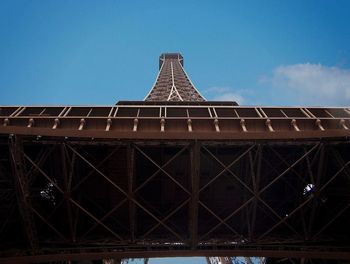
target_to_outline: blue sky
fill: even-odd
[[[0,5],[0,104],[112,104],[119,100],[142,100],[152,86],[158,70],[158,57],[161,52],[181,52],[185,59],[185,67],[195,85],[209,99],[238,100],[241,104],[286,105],[350,105],[350,1],[295,0],[291,1],[163,1],[77,1],[31,1],[1,0]]]
[[[350,1],[299,0],[287,1],[271,0],[257,1],[191,1],[187,0],[167,1],[92,1],[86,0],[62,1],[34,1],[0,0],[0,105],[65,104],[113,104],[119,100],[142,100],[152,86],[158,70],[158,56],[163,52],[181,52],[184,57],[185,67],[195,85],[209,100],[237,100],[244,105],[350,105]]]

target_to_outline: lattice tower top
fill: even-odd
[[[159,62],[159,72],[155,83],[150,91],[144,100],[149,101],[205,101],[205,99],[199,92],[195,87],[185,71],[183,67],[183,56],[179,53],[164,53],[160,55]]]

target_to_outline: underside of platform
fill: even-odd
[[[235,256],[300,257],[330,259],[350,259],[350,249],[350,194],[350,141],[346,138],[295,140],[170,140],[101,139],[36,136],[4,134],[0,138],[0,162],[1,198],[0,213],[1,261],[22,261],[26,262],[55,260],[100,259],[108,256],[117,258],[179,256]]]

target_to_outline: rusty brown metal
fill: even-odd
[[[175,105],[168,105],[164,103],[149,105],[140,103],[105,107],[76,107],[72,106],[60,107],[0,107],[0,134],[17,134],[26,135],[80,137],[134,139],[197,139],[288,139],[346,137],[350,136],[350,110],[346,108],[333,108],[259,107],[265,114],[260,116],[256,107],[251,107],[212,105],[193,105],[189,104]],[[64,109],[69,109],[63,115]],[[213,112],[215,116],[208,115]]]
[[[19,210],[21,214],[23,220],[25,232],[27,236],[32,253],[35,254],[38,252],[38,247],[37,232],[36,225],[34,221],[33,212],[32,202],[30,192],[31,191],[30,184],[30,180],[28,176],[25,172],[25,159],[23,153],[22,137],[17,136],[10,136],[10,153],[12,164],[13,171],[13,175],[16,179],[16,191]]]
[[[159,72],[155,83],[145,99],[145,101],[197,101],[201,102],[206,100],[204,98],[195,87],[183,68],[183,58],[181,54],[177,53],[162,53],[159,58]]]

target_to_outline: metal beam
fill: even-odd
[[[87,138],[152,139],[271,139],[311,139],[340,137],[345,139],[350,136],[350,111],[345,108],[260,107],[258,112],[256,107],[236,106],[232,103],[208,102],[186,102],[174,104],[161,102],[123,102],[116,107],[125,114],[117,115],[115,111],[116,106],[105,106],[101,107],[91,106],[80,107],[76,106],[58,106],[48,107],[44,106],[12,107],[1,106],[3,112],[0,116],[0,134],[12,134]],[[133,132],[133,123],[136,117],[138,121],[138,126],[144,129]],[[151,108],[155,109],[152,114],[137,116],[137,113],[147,111]],[[193,122],[193,131],[189,132],[187,128],[188,118]],[[214,123],[212,116],[208,115],[209,107],[217,114]],[[159,116],[161,108],[167,113],[172,112],[170,116]],[[181,110],[190,112],[190,116],[184,117]],[[159,129],[161,121],[165,125],[164,129]],[[242,127],[241,120],[244,120],[244,131]],[[201,123],[201,125],[196,128],[196,123]],[[326,113],[332,113],[331,117]],[[175,122],[178,126],[172,126]]]
[[[269,205],[260,197],[260,194],[269,187],[286,173],[294,166],[304,159],[306,155],[308,155],[317,145],[310,149],[307,154],[304,155],[294,163],[288,169],[283,172],[273,180],[266,186],[257,194],[245,183],[230,169],[230,165],[228,166],[227,166],[216,157],[209,149],[205,148],[205,149],[210,155],[215,160],[230,174],[247,190],[267,208],[279,219],[280,223],[284,223],[287,227],[299,236],[300,236],[296,230],[286,222],[284,218],[283,218]],[[252,201],[253,197],[252,198],[247,201]],[[229,177],[227,178],[231,180]]]
[[[321,178],[317,176],[317,162],[326,163],[328,159],[323,160],[319,157],[321,153],[320,149],[322,144],[329,144],[327,143],[320,143],[316,151],[315,142],[254,142],[256,148],[250,150],[239,160],[231,166],[226,164],[231,164],[226,155],[227,152],[222,157],[219,150],[217,154],[215,151],[212,151],[211,147],[218,148],[226,148],[227,146],[236,146],[241,148],[241,152],[235,154],[231,159],[237,158],[238,156],[246,151],[250,142],[232,142],[206,141],[202,143],[201,141],[195,142],[188,141],[165,141],[166,146],[182,146],[178,148],[178,152],[173,151],[175,157],[173,156],[170,159],[171,161],[180,156],[185,150],[186,154],[180,157],[183,158],[185,156],[187,159],[188,156],[191,162],[189,163],[188,180],[192,182],[190,184],[184,184],[182,181],[173,176],[174,174],[170,167],[176,167],[176,166],[170,166],[165,168],[165,165],[162,165],[156,168],[159,173],[163,170],[167,171],[169,175],[181,183],[191,193],[185,197],[183,203],[178,204],[175,201],[171,201],[173,204],[177,204],[175,209],[171,209],[168,215],[160,214],[159,216],[156,212],[160,208],[152,208],[153,204],[147,204],[142,201],[142,197],[135,198],[133,194],[137,188],[132,180],[133,166],[132,155],[129,155],[133,151],[127,150],[128,144],[138,144],[144,153],[148,153],[145,149],[148,147],[157,146],[163,142],[154,141],[153,142],[140,141],[136,143],[129,142],[108,142],[108,146],[123,146],[123,155],[127,155],[127,171],[126,174],[121,175],[124,179],[120,181],[120,187],[124,186],[122,183],[128,183],[128,188],[123,188],[125,197],[123,197],[115,201],[112,207],[117,204],[117,207],[103,215],[105,210],[102,210],[101,216],[96,217],[98,214],[77,199],[72,202],[70,197],[69,202],[73,204],[72,207],[74,210],[86,212],[95,221],[93,224],[93,228],[100,225],[105,228],[109,226],[103,226],[106,217],[110,216],[120,205],[118,204],[121,201],[122,203],[132,203],[140,212],[142,208],[150,216],[156,221],[156,224],[152,227],[145,226],[145,230],[150,229],[145,234],[137,234],[136,230],[133,232],[131,227],[136,225],[131,222],[136,220],[136,216],[134,220],[130,217],[129,225],[124,225],[124,230],[130,230],[130,233],[125,236],[122,241],[117,241],[109,236],[106,237],[106,240],[101,239],[99,241],[82,239],[84,236],[79,235],[78,239],[82,244],[74,249],[66,247],[69,245],[69,238],[67,234],[64,234],[68,238],[67,241],[63,242],[62,249],[67,253],[81,251],[92,252],[95,251],[97,254],[103,247],[108,253],[110,247],[118,248],[118,250],[128,252],[128,250],[136,251],[136,253],[149,251],[152,252],[163,249],[176,251],[181,248],[189,251],[193,251],[194,253],[208,248],[211,253],[207,255],[217,255],[216,250],[225,247],[226,249],[239,248],[249,245],[249,249],[255,250],[259,252],[259,247],[261,251],[269,250],[264,248],[264,243],[273,247],[273,244],[278,238],[280,242],[287,244],[289,243],[295,243],[294,246],[300,246],[292,249],[298,252],[299,250],[305,250],[309,248],[307,243],[318,242],[318,251],[327,250],[327,246],[333,245],[333,241],[327,242],[323,240],[320,241],[320,236],[313,238],[312,234],[307,238],[304,235],[299,239],[295,237],[284,237],[279,239],[278,235],[274,236],[275,232],[269,233],[271,230],[270,228],[277,230],[276,226],[285,224],[284,220],[288,219],[284,217],[284,213],[279,212],[280,207],[284,206],[284,201],[282,200],[275,204],[266,199],[267,208],[273,213],[273,211],[278,212],[282,216],[278,221],[271,213],[266,215],[274,218],[275,222],[268,221],[269,224],[265,226],[261,235],[267,230],[268,233],[263,235],[264,239],[260,241],[256,239],[260,235],[260,233],[256,235],[254,231],[254,225],[258,223],[258,218],[255,220],[255,224],[253,220],[255,217],[260,217],[260,211],[256,211],[254,217],[254,198],[257,206],[260,206],[260,202],[263,204],[265,202],[260,200],[266,196],[261,196],[259,200],[256,196],[260,195],[263,186],[266,185],[265,188],[269,183],[259,184],[259,173],[264,182],[269,182],[268,179],[271,181],[278,177],[282,185],[282,181],[288,181],[289,178],[283,177],[283,175],[280,177],[280,173],[285,173],[285,168],[277,167],[279,175],[272,176],[268,173],[274,169],[273,166],[276,166],[276,163],[273,161],[281,161],[273,155],[272,156],[277,159],[273,160],[269,159],[271,156],[263,156],[272,153],[269,148],[264,148],[264,154],[260,148],[266,144],[273,145],[273,146],[294,146],[294,147],[302,150],[304,146],[309,146],[301,154],[294,158],[294,161],[300,162],[298,166],[294,165],[293,169],[289,170],[288,176],[294,176],[292,171],[298,169],[298,173],[301,175],[305,174],[305,183],[310,181],[311,183],[315,184],[315,193],[310,194],[311,195],[301,199],[298,203],[298,200],[290,201],[294,203],[294,207],[287,211],[289,217],[292,217],[293,220],[298,221],[296,214],[300,210],[305,209],[305,220],[308,220],[308,216],[311,212],[306,211],[306,206],[312,199],[311,196],[316,194],[317,191],[323,191],[324,194],[329,192],[329,188],[326,186],[334,185],[331,183],[333,180],[341,177],[346,177],[350,163],[348,161],[348,153],[345,147],[347,142],[336,142],[334,141],[329,142],[330,145],[334,145],[334,148],[337,150],[339,148],[343,152],[331,153],[332,161],[331,163],[337,162],[337,167],[327,171],[327,178],[322,181],[323,186],[316,183]],[[242,210],[249,208],[248,216],[250,220],[250,226],[249,238],[246,239],[242,236],[242,232],[239,227],[236,228],[236,225],[230,226],[231,220],[246,226],[247,222],[245,222],[246,216],[242,217],[234,217],[237,214],[237,211],[233,211],[228,217],[217,217],[221,215],[216,210],[215,204],[209,208],[199,199],[200,190],[201,188],[199,187],[200,167],[202,167],[206,173],[206,170],[221,172],[221,169],[228,173],[224,176],[230,178],[236,185],[243,188],[237,188],[237,195],[241,195],[244,191],[248,196],[244,198],[244,201],[236,205],[240,208],[236,210]],[[69,173],[72,165],[72,154],[75,153],[77,158],[80,156],[78,154],[82,155],[93,169],[103,177],[108,177],[108,173],[105,172],[108,167],[97,168],[95,165],[91,166],[92,164],[98,164],[98,161],[91,162],[93,159],[92,157],[87,159],[87,156],[80,151],[76,146],[80,144],[77,140],[72,143],[63,143],[73,146],[77,153],[74,152],[73,149],[71,153],[70,149],[67,147],[69,153],[62,154],[67,156],[63,159],[62,168],[66,168],[64,171],[67,171],[67,175],[60,175],[65,177],[64,182],[61,184],[61,181],[59,183],[54,178],[44,173],[49,165],[47,162],[41,163],[38,155],[32,155],[32,150],[39,150],[40,147],[47,148],[51,143],[57,145],[56,150],[60,150],[59,148],[62,144],[62,141],[56,143],[54,139],[47,139],[45,144],[42,141],[34,141],[28,138],[26,152],[23,156],[28,159],[28,164],[26,164],[25,168],[31,168],[32,172],[42,177],[42,175],[54,185],[55,188],[65,196],[68,196],[72,175]],[[202,228],[203,224],[207,223],[203,219],[198,219],[198,205],[204,208],[201,209],[209,211],[209,213],[215,217],[215,219],[210,216],[211,223],[215,222],[215,225],[219,222],[219,224],[212,229],[205,236],[202,236],[206,232],[199,234],[194,231],[196,228],[194,223],[197,209],[197,229],[200,224]],[[323,212],[322,216],[325,221],[318,221],[318,215],[315,218],[320,224],[317,229],[322,233],[329,225],[334,224],[334,219],[344,218],[345,212],[347,214],[349,209],[349,205],[343,208],[340,208],[342,210],[334,213],[335,218],[331,218],[327,212]],[[178,210],[188,208],[188,219],[186,219],[186,226],[188,225],[188,233],[183,233],[185,224],[178,229],[182,231],[177,233],[177,222],[171,220],[171,218]],[[204,149],[202,144],[212,152],[219,164],[224,165],[222,169],[219,166],[212,169],[210,168],[210,164],[200,164],[200,155],[207,153],[205,150],[201,154],[201,149]],[[38,219],[39,222],[41,218],[42,221],[46,220],[52,230],[56,227],[52,223],[57,223],[49,221],[47,214],[39,208],[32,210],[36,221]],[[164,241],[161,241],[154,238],[153,234],[150,234],[160,225],[173,233],[167,236],[164,235]],[[226,227],[232,231],[232,234],[224,234],[223,237],[216,238],[215,228],[221,225]],[[283,184],[287,191],[288,189],[294,193],[296,189],[301,196],[303,187],[301,181],[296,182],[301,183],[291,190],[288,184]],[[46,247],[47,252],[56,252],[57,248],[53,244]],[[102,150],[106,145],[105,141],[100,142],[96,141],[88,144],[100,145]],[[343,196],[345,199],[346,192],[337,193],[337,198],[342,199]],[[196,194],[195,178],[198,175],[198,193]],[[82,168],[89,174],[90,169],[84,163]],[[273,193],[275,189],[274,186],[271,186],[271,190],[268,188],[264,190],[270,194],[270,191]],[[336,238],[339,233],[325,237],[328,239]],[[238,176],[246,186],[242,185],[235,180]],[[269,167],[267,164],[264,164],[264,158],[269,159],[270,163]],[[65,240],[58,239],[50,242],[60,243]],[[337,155],[334,154],[342,154],[341,159],[335,160]],[[208,181],[212,180],[217,175],[209,175],[210,177]],[[126,214],[132,214],[132,209],[128,211],[124,211]],[[305,157],[299,161],[297,159],[304,154]],[[72,215],[73,223],[77,218],[75,215]],[[285,196],[286,198],[294,197],[294,194]],[[203,190],[203,197],[209,194]],[[78,198],[79,188],[75,190]],[[288,166],[293,166],[292,161],[285,159],[292,164]],[[293,228],[299,227],[298,223],[296,226],[292,225]],[[82,145],[87,145],[87,142],[82,142]],[[31,173],[25,173],[31,178]],[[319,171],[324,171],[323,167],[319,169]],[[300,247],[301,242],[304,248],[302,249]],[[35,189],[31,189],[31,192],[37,191]],[[169,181],[172,186],[174,181]],[[266,206],[256,208],[263,209]],[[210,249],[207,247],[208,243],[210,244]],[[197,152],[199,155],[196,156],[194,153]],[[145,182],[140,183],[140,185],[144,185]],[[307,230],[309,222],[308,221],[306,227]],[[194,146],[197,144],[197,151]],[[134,240],[131,239],[134,233]],[[148,181],[148,177],[145,177],[146,181]],[[288,224],[293,224],[287,220]],[[54,230],[59,235],[57,229]],[[302,232],[302,229],[298,230],[298,232]],[[55,154],[61,154],[55,151]],[[85,208],[81,208],[79,206],[84,206]],[[343,244],[346,248],[348,245]],[[142,219],[138,219],[141,223]],[[58,160],[61,163],[61,158]],[[227,182],[222,182],[223,185]],[[44,180],[39,178],[37,180]],[[237,229],[233,231],[232,228]],[[115,231],[112,227],[111,230]],[[131,147],[136,151],[134,147]],[[105,153],[108,156],[107,151]],[[331,175],[330,173],[336,173]],[[118,182],[114,182],[119,185]],[[197,204],[194,201],[197,200]],[[205,241],[202,238],[205,237]],[[197,161],[194,160],[196,157]],[[112,181],[112,178],[109,178]]]
[[[203,202],[199,201],[199,204],[215,217],[221,223],[219,223],[212,228],[205,234],[201,236],[200,240],[201,240],[207,236],[215,230],[221,225],[224,225],[236,235],[236,236],[241,238],[242,236],[241,234],[234,229],[229,225],[228,225],[226,221],[227,221],[236,214],[244,208],[250,203],[253,201],[254,197],[252,197],[246,201],[239,207],[226,217],[223,219],[222,219],[209,208],[208,208]]]
[[[308,250],[304,249],[300,250],[292,249],[285,249],[279,245],[274,249],[240,249],[240,248],[229,250],[212,249],[210,250],[177,250],[171,249],[147,251],[136,251],[132,250],[120,251],[84,252],[60,252],[56,254],[51,254],[31,256],[19,256],[4,258],[0,258],[2,264],[23,263],[34,263],[68,260],[74,261],[85,260],[100,260],[104,258],[141,258],[164,257],[190,257],[199,256],[210,257],[214,255],[223,257],[230,256],[240,256],[253,257],[258,256],[262,257],[283,258],[300,258],[332,260],[350,260],[350,251],[339,251],[332,249],[312,249]]]
[[[147,158],[148,159],[154,164],[155,164],[158,169],[149,177],[133,191],[136,193],[141,189],[150,181],[160,172],[164,171],[163,167],[164,168],[168,165],[178,157],[185,151],[186,151],[189,145],[189,144],[184,145],[182,148],[165,163],[161,166],[157,164],[147,156],[145,153],[141,153],[145,156],[145,154]]]
[[[236,158],[228,165],[226,166],[213,155],[210,151],[210,150],[205,147],[204,148],[217,162],[223,166],[223,170],[218,174],[210,180],[210,181],[200,188],[199,192],[200,192],[206,188],[219,177],[225,173],[228,169],[238,162],[248,153],[253,149],[255,145],[251,145],[253,146],[250,146],[242,153]]]
[[[95,166],[82,155],[74,148],[72,146],[68,145],[67,145],[73,152],[90,166],[100,175],[104,178],[113,186],[126,196],[128,196],[127,192],[126,192],[108,177],[103,173]]]
[[[71,240],[74,244],[76,241],[76,236],[74,227],[72,211],[72,207],[69,198],[70,200],[71,194],[71,186],[73,174],[74,162],[75,159],[73,158],[70,168],[68,168],[67,161],[67,150],[65,144],[63,143],[60,147],[61,161],[63,173],[64,185],[64,192],[65,190],[64,199],[66,204],[66,208],[69,226]]]
[[[268,184],[261,189],[259,193],[260,194],[266,190],[271,186],[272,186],[274,182],[275,182],[285,175],[285,174],[291,170],[298,164],[307,156],[318,147],[320,143],[317,143],[312,147],[304,154],[292,164],[278,176],[274,179]]]
[[[72,204],[73,204],[82,211],[90,217],[96,222],[107,230],[119,240],[122,241],[123,239],[117,234],[107,226],[103,223],[91,213],[83,207],[77,202],[70,197],[67,197]],[[60,193],[64,195],[65,194],[64,190],[60,187],[59,187],[57,183],[53,180],[39,167],[30,159],[30,157],[25,154],[24,153],[24,157],[37,168],[44,177],[57,189]],[[78,156],[82,157],[78,152],[74,151]],[[86,162],[92,166],[87,160],[83,158]],[[99,173],[106,177],[102,172]],[[110,182],[112,181],[110,180],[109,180]]]
[[[164,221],[160,219],[156,216],[149,210],[139,202],[135,200],[133,200],[136,205],[137,205],[142,209],[150,216],[155,220],[161,225],[169,231],[176,237],[180,240],[180,241],[185,242],[184,238],[180,236],[180,235],[167,225],[164,223],[165,219]]]
[[[256,195],[259,191],[260,179],[261,175],[262,155],[263,145],[258,143],[257,148],[256,155],[254,160],[256,164],[256,170],[252,177],[253,190]],[[257,200],[254,196],[254,202],[253,200],[252,206],[251,223],[251,230],[250,241],[253,241],[255,238],[255,229],[256,217],[258,198]],[[253,165],[255,163],[252,163],[252,172],[254,168]]]
[[[72,188],[72,192],[79,188],[89,177],[90,176],[95,172],[95,170],[94,168],[98,168],[100,167],[111,157],[120,149],[120,146],[118,144],[108,155],[93,168],[92,169],[86,176],[82,179]],[[73,153],[73,157],[75,157],[76,153]]]
[[[201,146],[199,142],[195,141],[192,145],[190,149],[191,169],[191,197],[189,226],[190,228],[190,244],[192,249],[196,248],[198,241],[198,210],[199,192],[199,188],[200,166],[200,162]]]
[[[144,233],[144,234],[140,236],[143,239],[145,239],[147,236],[148,235],[159,226],[166,221],[177,212],[187,204],[190,200],[190,198],[189,198],[183,202],[178,206],[174,209],[165,217],[159,222],[150,229]]]
[[[127,154],[126,152],[127,158],[128,180],[128,185],[129,207],[129,221],[130,239],[133,244],[135,240],[136,228],[136,208],[135,204],[132,200],[136,199],[134,191],[135,180],[135,151],[132,144],[127,145]]]
[[[185,192],[189,195],[191,194],[187,189],[172,176],[167,172],[164,168],[165,165],[161,166],[156,162],[137,146],[135,144],[135,149],[136,149],[145,157],[161,171],[167,176],[177,185]],[[186,146],[181,150],[174,156],[172,160],[177,156],[185,149],[188,147]]]
[[[21,216],[22,216],[23,224],[29,244],[33,254],[37,254],[39,249],[38,241],[37,230],[32,211],[32,204],[30,190],[30,181],[26,172],[25,160],[23,152],[23,146],[22,137],[14,135],[10,137],[10,150],[13,172],[16,179],[16,194]]]
[[[319,194],[318,190],[322,181],[322,179],[325,174],[326,169],[327,165],[327,156],[328,152],[326,152],[325,145],[324,143],[320,143],[319,148],[318,160],[317,169],[317,173],[315,181],[316,192],[313,196],[318,196]],[[311,237],[313,227],[317,211],[317,203],[315,199],[314,201],[311,208],[310,216],[308,226],[308,238]]]

